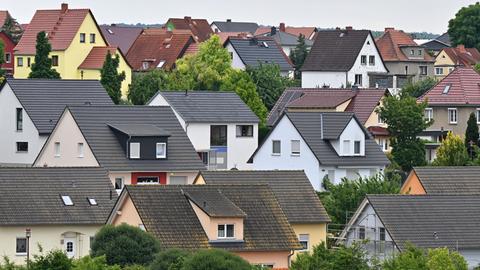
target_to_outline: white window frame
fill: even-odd
[[[384,122],[380,115],[381,114],[377,114],[377,120],[378,124],[384,124]]]
[[[353,143],[353,154],[357,156],[360,155],[361,155],[362,150],[361,147],[361,141],[359,140],[354,140]],[[359,148],[358,146],[358,148],[359,152],[357,154],[355,151],[355,146],[358,141]]]
[[[272,140],[272,155],[276,156],[280,156],[281,154],[281,140]],[[274,146],[274,145],[277,141],[279,144],[279,151],[278,153],[274,152],[275,147]]]
[[[458,112],[457,108],[448,108],[448,120],[449,124],[458,124]],[[451,112],[452,113],[454,112],[455,119],[452,119],[453,113],[451,116]]]
[[[118,192],[122,190],[124,186],[124,177],[115,177],[115,179],[114,186],[117,191]],[[121,182],[120,189],[118,189],[116,188],[117,180],[120,180]]]
[[[87,199],[91,207],[92,206],[97,206],[98,204],[95,198],[89,197]]]
[[[137,185],[156,185],[160,184],[160,178],[157,176],[138,176],[137,179]],[[142,178],[156,178],[156,182],[139,182],[139,178],[140,179]]]
[[[300,156],[301,152],[301,149],[300,140],[291,140],[291,155],[294,156]],[[297,144],[298,142],[298,151],[294,148],[297,148],[293,146],[296,146],[293,144]]]
[[[150,63],[146,61],[143,61],[142,64],[142,69],[145,70],[149,69],[150,65]]]
[[[443,69],[443,67],[435,67],[435,75],[443,75],[444,74]]]
[[[82,43],[86,43],[86,33],[80,33],[79,36],[79,42]]]
[[[480,118],[479,120],[480,116],[480,108],[477,108],[476,111],[477,124],[480,124]]]
[[[235,224],[218,224],[217,227],[217,238],[220,239],[235,239]],[[231,226],[229,225],[233,226],[233,236],[228,237],[227,234],[227,226]],[[220,236],[218,228],[219,226],[223,226],[224,230],[224,236]]]
[[[23,67],[24,65],[23,59],[24,61],[23,57],[17,57],[17,67]]]
[[[140,159],[141,153],[140,154],[141,150],[141,146],[140,142],[130,142],[129,145],[129,158],[132,159]],[[133,146],[137,146],[138,144],[138,155],[132,155],[132,152],[134,153],[136,153],[132,151],[132,147]]]
[[[160,60],[160,61],[157,66],[157,68],[162,68],[164,65],[166,61],[164,60]]]
[[[361,55],[361,65],[367,65],[368,57],[367,55]],[[363,61],[364,60],[366,61]]]
[[[363,75],[361,74],[355,74],[354,81],[354,85],[360,86],[363,85]],[[357,81],[357,75],[359,79],[358,83]]]
[[[162,159],[167,157],[167,144],[164,142],[160,143],[156,143],[156,158],[158,159]],[[159,155],[158,150],[160,145],[161,146],[163,147],[163,155]]]
[[[375,55],[369,55],[368,60],[369,65],[371,66],[375,66],[376,59]],[[373,60],[373,61],[370,60],[374,59]]]
[[[91,44],[95,44],[96,42],[96,35],[95,33],[91,33],[89,34],[90,42]]]
[[[78,158],[84,158],[84,150],[85,146],[83,142],[79,142],[78,144],[77,142],[77,150]]]
[[[11,63],[11,53],[10,52],[6,52],[5,55],[5,63]]]
[[[178,175],[174,175],[169,177],[169,184],[173,184],[175,183],[173,183],[172,182],[172,178],[178,178],[176,179],[182,178],[182,181],[184,178],[184,183],[178,184],[180,183],[176,183],[174,184],[177,185],[184,185],[188,184],[188,177],[186,176]]]
[[[20,236],[22,237],[16,237],[15,242],[15,255],[18,256],[26,256],[27,254],[28,245],[27,240],[25,236]],[[17,241],[20,239],[26,240],[25,241],[25,252],[17,252],[17,247],[18,249],[17,243],[18,245]]]
[[[73,201],[69,195],[61,195],[61,198],[65,206],[72,206],[74,205]]]
[[[351,141],[349,140],[343,140],[342,145],[343,155],[351,155]]]
[[[428,75],[428,66],[419,66],[419,71],[420,75]],[[426,72],[423,72],[424,71]]]
[[[306,248],[307,249],[302,249],[298,251],[303,252],[304,252],[309,250],[310,248],[309,234],[299,234],[298,239],[300,243],[305,242],[307,243]]]
[[[55,142],[54,145],[54,157],[57,157],[55,158],[61,157],[61,146],[60,142]]]
[[[428,107],[430,108],[425,108],[425,117],[427,121],[429,121],[433,119],[433,108],[432,108]]]

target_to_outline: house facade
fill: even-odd
[[[180,30],[189,30],[192,34],[192,35],[196,42],[202,42],[208,40],[214,33],[210,27],[210,25],[206,19],[193,18],[189,16],[185,16],[184,18],[170,18],[165,24],[164,28],[169,31]]]
[[[4,56],[0,56],[1,57],[3,57],[4,63],[0,65],[0,69],[4,70],[7,76],[13,76],[14,72],[14,50],[15,44],[11,37],[4,32],[0,30],[0,42],[3,43],[4,47]]]
[[[475,48],[467,48],[466,49],[464,45],[460,45],[455,48],[446,48],[442,49],[436,57],[434,66],[435,70],[435,77],[438,79],[442,79],[446,76],[458,66],[468,67],[472,67],[480,62],[480,52]]]
[[[282,48],[284,52],[288,57],[293,49],[294,51],[295,49],[298,44],[298,39],[299,37],[293,34],[286,32],[285,26],[283,24],[283,29],[281,26],[277,31],[277,27],[272,27],[270,32],[260,35],[258,36],[265,36],[272,37]],[[308,51],[309,50],[310,50],[313,44],[313,41],[307,38],[305,38],[305,45]]]
[[[353,30],[350,26],[345,29],[327,30],[318,31],[313,45],[302,67],[302,88],[319,88],[323,87],[338,88],[348,88],[348,86],[355,86],[361,88],[376,87],[377,85],[371,83],[370,76],[373,74],[386,74],[388,71],[376,46],[371,32],[367,30]]]

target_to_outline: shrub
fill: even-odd
[[[216,249],[209,249],[207,250],[201,250],[186,259],[183,266],[182,270],[244,270],[249,270],[253,267],[249,263],[237,255],[228,252],[224,250]]]
[[[178,270],[182,268],[185,259],[190,253],[184,250],[178,249],[169,249],[162,251],[156,255],[154,260],[150,266],[150,270]]]
[[[30,264],[29,270],[43,270],[47,269],[52,270],[70,270],[73,265],[72,259],[68,258],[64,252],[60,250],[54,250],[44,255],[35,255],[33,260]]]

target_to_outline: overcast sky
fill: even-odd
[[[477,0],[407,0],[403,1],[391,0],[258,0],[135,0],[74,0],[68,2],[71,8],[91,8],[99,24],[119,22],[130,23],[163,23],[170,17],[176,17],[191,16],[197,18],[206,18],[210,22],[214,20],[223,20],[230,18],[235,21],[252,21],[267,25],[276,25],[280,22],[295,26],[316,26],[321,28],[352,26],[358,29],[383,30],[385,26],[390,26],[407,31],[425,31],[440,34],[447,30],[448,22],[462,6],[467,6]],[[36,9],[47,9],[58,8],[62,1],[56,0],[0,0],[0,10],[6,9],[22,23],[28,23],[33,15]]]

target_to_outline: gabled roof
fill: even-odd
[[[271,171],[252,171],[231,170],[227,171],[202,171],[200,174],[208,185],[220,185],[237,184],[247,185],[266,184],[270,187],[278,201],[288,220],[292,224],[325,223],[331,221],[325,209],[307,177],[303,171],[269,170]]]
[[[316,31],[317,33],[317,28],[315,27],[300,27],[286,26],[284,32],[291,34],[297,37],[299,37],[301,33],[306,39],[309,39]],[[254,35],[262,35],[267,33],[271,31],[271,27],[260,27],[255,31]],[[280,30],[278,26],[277,29],[279,29]]]
[[[279,205],[273,193],[267,185],[185,185],[181,186],[175,185],[138,186],[127,186],[123,192],[128,192],[140,216],[147,231],[151,233],[158,239],[163,248],[173,248],[194,249],[216,247],[236,251],[265,251],[301,249],[297,238],[286,217]],[[219,242],[215,241],[210,242],[198,218],[189,202],[187,194],[193,193],[209,195],[212,191],[219,192],[245,213],[244,222],[244,241]]]
[[[171,18],[167,21],[166,25],[168,28],[171,24],[174,29],[181,30],[190,30],[195,39],[196,42],[201,42],[205,41],[210,38],[213,33],[212,29],[211,29],[210,25],[206,19],[193,19],[187,16],[183,18]]]
[[[480,104],[480,75],[470,67],[458,67],[450,73],[436,85],[432,89],[428,90],[425,94],[417,99],[421,102],[427,99],[429,106],[434,105],[467,105],[474,106]]]
[[[141,27],[121,26],[113,25],[101,25],[100,28],[109,46],[119,47],[123,54],[127,54],[129,49],[144,29]]]
[[[302,71],[347,71],[352,68],[359,54],[365,43],[368,36],[372,34],[367,30],[341,30],[321,30],[317,32],[315,40],[311,49],[302,67]]]
[[[106,58],[107,53],[110,52],[110,53],[114,58],[117,53],[117,48],[115,47],[103,46],[98,46],[92,48],[87,56],[84,60],[79,66],[78,69],[100,69],[102,68]],[[120,50],[118,52],[121,54]]]
[[[384,89],[376,89],[372,88],[355,90],[351,89],[316,88],[288,88],[281,95],[270,112],[267,119],[267,125],[273,126],[285,110],[292,109],[332,109],[345,102],[351,100],[345,111],[350,112],[354,112],[362,124],[365,124],[368,119],[380,102],[383,97],[389,92]]]
[[[27,168],[0,168],[0,226],[29,225],[101,225],[105,223],[117,197],[107,173],[104,169],[91,167],[85,168],[54,168],[31,167]],[[66,206],[63,202],[61,196],[69,196],[73,202],[73,206]],[[98,205],[94,206],[89,203],[88,198],[94,199]]]
[[[414,167],[411,173],[415,173],[421,183],[427,194],[480,194],[480,166],[449,166],[445,167],[431,166],[425,167]]]
[[[113,105],[113,102],[99,81],[95,80],[66,80],[32,79],[12,79],[8,78],[0,91],[8,84],[33,122],[40,134],[50,134],[55,126],[65,107],[69,105],[85,105],[86,103],[94,105]]]
[[[138,106],[69,106],[68,108],[100,165],[110,171],[194,171],[206,169],[173,112],[170,107]],[[159,160],[150,160],[140,159],[134,160],[127,158],[126,154],[110,126],[120,126],[123,125],[152,125],[169,133],[168,144],[168,158]]]
[[[447,45],[447,46],[451,46],[451,42],[448,32],[445,33],[435,39],[436,40],[441,42]]]
[[[220,31],[221,32],[248,32],[252,34],[254,34],[258,27],[259,27],[257,23],[251,22],[234,22],[230,20],[226,20],[228,21],[215,21],[211,24],[215,24]]]
[[[264,36],[268,36],[273,38],[279,45],[284,46],[296,46],[298,43],[298,36],[285,32],[280,31],[276,31],[272,36],[272,32],[261,35]],[[313,45],[313,41],[309,39],[305,38],[305,44],[307,47],[311,47]]]
[[[158,92],[147,104],[151,103],[158,94],[164,97],[170,105],[183,119],[186,123],[258,123],[259,119],[245,103],[240,98],[234,91],[201,91],[168,91]]]
[[[402,52],[401,47],[404,46],[423,48],[423,47],[418,45],[409,34],[406,33],[401,30],[396,30],[393,28],[386,28],[384,34],[375,40],[384,62],[393,61],[425,61],[434,62],[434,58],[427,53],[423,53],[423,59],[410,59]]]
[[[480,52],[475,48],[466,48],[462,45],[460,45],[455,48],[444,48],[443,51],[445,52],[455,65],[466,66],[472,66],[480,62]]]
[[[480,235],[475,229],[480,223],[480,196],[476,195],[367,195],[367,200],[372,206],[388,232],[399,249],[403,250],[408,242],[409,242],[420,248],[428,248],[447,247],[451,249],[458,249],[480,248]]]
[[[215,189],[197,190],[191,189],[193,190],[184,191],[186,197],[190,200],[210,217],[220,218],[231,217],[239,217],[243,218],[247,215],[223,194],[219,189]]]
[[[256,67],[263,63],[275,64],[279,65],[281,71],[289,71],[293,70],[293,66],[289,58],[285,54],[280,46],[270,37],[259,37],[245,38],[229,37],[226,42],[226,44],[230,43],[245,65],[248,66]]]

